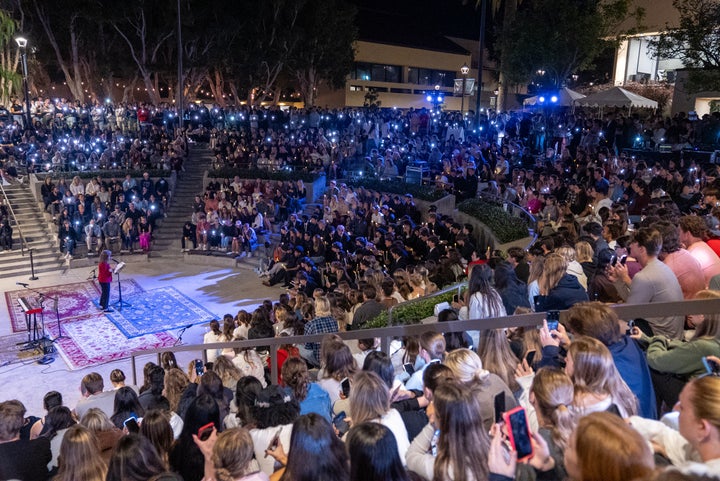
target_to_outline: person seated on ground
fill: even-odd
[[[715,356],[720,357],[720,314],[714,313],[706,315],[695,315],[687,316],[689,322],[695,329],[693,336],[688,342],[669,339],[662,335],[650,337],[643,334],[637,327],[633,327],[631,337],[639,341],[647,350],[647,362],[649,366],[658,399],[658,406],[664,401],[668,410],[674,406],[682,389],[689,380],[706,373],[703,358],[707,356]],[[720,299],[720,292],[707,290],[696,293],[695,299]]]
[[[315,317],[306,324],[304,328],[304,335],[310,335],[328,333],[335,333],[339,331],[338,321],[334,318],[329,300],[325,296],[315,300]],[[297,345],[301,356],[312,366],[320,366],[320,343],[315,342]]]
[[[255,421],[255,427],[250,432],[253,442],[255,457],[262,472],[269,476],[273,475],[274,467],[274,458],[265,455],[266,449],[277,435],[279,439],[279,444],[290,447],[295,421],[299,416],[299,405],[289,389],[274,385],[270,385],[258,394],[255,405],[252,409],[252,416]]]
[[[82,397],[78,402],[74,410],[75,415],[78,419],[82,418],[89,409],[95,407],[101,409],[109,418],[114,412],[114,407],[115,391],[104,391],[104,382],[102,376],[95,372],[91,372],[83,377],[80,387]]]
[[[43,408],[47,411],[54,407],[63,405],[63,401],[62,394],[57,391],[48,391],[43,398]],[[45,429],[45,417],[44,417],[37,420],[32,426],[30,430],[29,437],[31,439],[37,438]]]
[[[80,424],[84,426],[93,433],[100,455],[107,464],[118,441],[125,433],[116,427],[105,413],[97,408],[90,408],[80,420]]]
[[[204,469],[204,480],[210,480],[216,479],[220,481],[268,481],[268,477],[265,473],[259,472],[257,463],[253,458],[254,453],[253,442],[249,432],[241,427],[236,427],[218,434],[215,428],[208,439],[202,440],[195,435],[192,438],[202,453],[205,460]]]
[[[125,386],[115,391],[114,407],[114,411],[110,419],[118,429],[122,429],[126,420],[132,417],[136,419],[139,423],[144,415],[145,410],[139,402],[137,393],[130,387]]]
[[[281,369],[282,384],[291,389],[295,397],[300,402],[300,415],[316,413],[331,422],[331,417],[332,407],[328,393],[324,390],[315,382],[311,382],[306,362],[299,358],[295,357],[291,357],[286,360]]]
[[[105,481],[147,481],[168,471],[156,449],[146,437],[138,434],[128,434],[119,440],[108,465],[108,473]],[[201,473],[198,478],[182,477],[188,481],[199,481],[202,476],[202,466]]]
[[[59,452],[59,464],[57,474],[52,480],[57,481],[75,481],[79,480],[88,481],[105,481],[107,473],[107,461],[102,458],[97,441],[91,430],[79,424],[69,428],[63,437]]]
[[[535,308],[536,312],[552,310],[564,310],[579,302],[588,301],[588,296],[586,291],[575,276],[567,273],[567,261],[562,255],[552,253],[545,258],[543,272],[538,282],[540,294],[537,298],[535,304]]]
[[[8,400],[0,403],[0,479],[8,480],[15,479],[26,481],[46,481],[48,477],[47,465],[52,459],[49,439],[43,437],[31,440],[20,439],[20,432],[24,423],[25,407],[19,400]]]
[[[40,435],[50,440],[50,444],[52,456],[51,460],[47,466],[51,473],[56,472],[58,465],[58,457],[60,453],[60,446],[64,435],[68,428],[69,428],[77,423],[73,417],[70,409],[64,406],[56,406],[49,411],[46,420],[47,429]]]

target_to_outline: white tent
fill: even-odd
[[[574,101],[585,97],[584,95],[565,87],[558,92],[557,97],[558,97],[557,102],[551,102],[550,95],[545,95],[545,101],[541,104],[546,105],[554,105],[566,107],[573,106]],[[534,96],[528,98],[523,101],[523,106],[531,106],[540,104],[539,100],[539,96]]]
[[[619,87],[614,87],[607,90],[598,92],[574,101],[574,106],[593,107],[626,107],[630,109],[633,107],[640,107],[657,109],[658,105],[656,101],[646,98]]]

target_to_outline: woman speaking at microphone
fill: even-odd
[[[112,271],[109,263],[111,259],[111,250],[104,250],[99,254],[98,274],[98,278],[101,288],[101,295],[99,303],[104,312],[113,312],[109,307],[110,290],[112,279]]]

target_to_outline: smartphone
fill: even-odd
[[[332,422],[335,427],[338,431],[338,436],[341,437],[345,435],[349,431],[350,425],[344,420],[347,416],[345,412],[341,412],[333,418]]]
[[[519,406],[503,414],[503,418],[507,429],[507,433],[510,444],[516,452],[518,461],[522,461],[528,459],[533,456],[533,451],[529,426],[525,410],[523,407]]]
[[[612,257],[611,266],[614,267],[617,265],[618,260],[617,256],[613,255]]]
[[[549,331],[557,330],[559,323],[559,310],[551,310],[546,312],[546,319]]]
[[[711,360],[706,357],[702,357],[702,361],[708,374],[720,374],[720,364],[719,364],[715,361]]]
[[[127,428],[128,432],[131,433],[138,433],[139,431],[139,425],[136,417],[132,416],[127,419],[123,422],[124,427]]]
[[[625,266],[627,261],[627,255],[623,255],[620,259],[620,261],[621,265]]]
[[[503,414],[505,411],[505,396],[504,392],[499,392],[501,393],[496,394],[494,398],[494,417],[495,423],[499,423],[503,421]]]
[[[415,372],[414,365],[413,363],[404,363],[403,366],[404,371],[410,375],[411,375]]]
[[[347,397],[348,399],[350,392],[350,383],[349,378],[345,377],[341,382],[341,388],[342,392],[346,399]]]
[[[197,432],[197,435],[200,440],[203,441],[207,440],[210,436],[214,427],[214,423],[210,422],[200,427]]]
[[[202,376],[204,372],[204,368],[203,361],[200,359],[196,359],[195,362],[195,369],[196,373],[198,376]]]
[[[534,360],[534,358],[536,354],[536,350],[530,350],[532,351],[528,351],[525,357],[529,366],[532,367]]]
[[[459,301],[459,297],[456,293],[454,296],[453,294],[453,302],[458,303]]]
[[[267,458],[269,454],[268,453],[269,451],[273,451],[278,447],[280,440],[280,435],[282,431],[281,427],[275,434],[268,445],[266,449],[265,456],[265,458]]]

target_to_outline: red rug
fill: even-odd
[[[176,343],[176,337],[166,331],[128,339],[92,302],[100,295],[99,286],[93,281],[82,282],[35,289],[49,297],[44,303],[45,315],[45,331],[53,340],[59,336],[54,304],[50,297],[59,297],[58,308],[60,317],[62,333],[66,337],[55,342],[55,348],[71,370],[75,370],[128,358],[132,351],[170,347]],[[37,294],[27,289],[5,292],[13,332],[23,332],[27,330],[24,316],[17,302],[18,297],[37,297]],[[134,295],[144,291],[134,280],[123,280],[123,297]],[[111,302],[117,300],[117,283],[113,283],[111,294]]]
[[[26,331],[25,317],[18,303],[20,296],[37,303],[38,293],[43,293],[46,297],[43,303],[45,325],[55,324],[57,320],[53,298],[58,298],[58,311],[61,323],[70,322],[74,319],[95,316],[98,312],[97,307],[93,304],[93,300],[97,300],[100,295],[99,285],[94,281],[83,282],[39,288],[33,290],[25,289],[5,292],[13,332]],[[145,291],[133,279],[122,281],[123,298]],[[118,285],[116,281],[111,287],[111,303],[116,301],[118,297]]]

